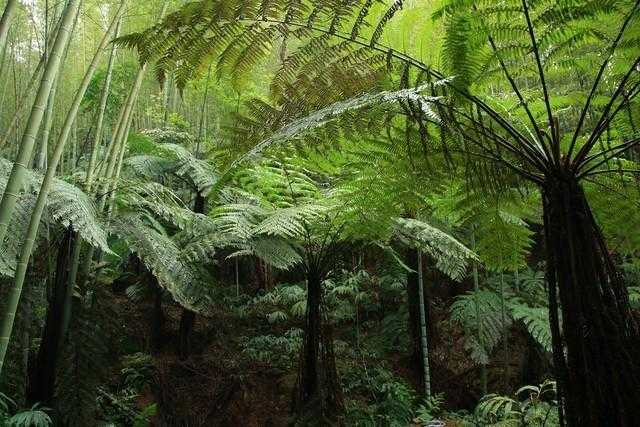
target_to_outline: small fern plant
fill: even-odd
[[[12,415],[10,413],[11,407],[15,407],[15,402],[7,396],[1,393],[0,394],[0,425],[7,427],[48,427],[53,425],[53,421],[47,412],[51,409],[43,406],[38,403],[34,404],[31,408],[19,411]]]
[[[476,421],[482,425],[496,427],[501,426],[522,426],[541,427],[547,425],[558,425],[557,414],[557,402],[556,398],[557,392],[555,381],[546,380],[541,384],[536,386],[532,385],[521,387],[513,397],[494,394],[489,394],[482,399],[476,408],[474,414]]]

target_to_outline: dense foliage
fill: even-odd
[[[0,27],[0,426],[223,426],[338,425],[373,426],[632,426],[637,424],[640,375],[640,167],[640,0],[326,0],[164,0],[153,2],[78,0],[7,0]]]

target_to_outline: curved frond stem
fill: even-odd
[[[547,171],[547,168],[542,159],[537,156],[528,149],[525,149],[523,153],[515,146],[502,137],[497,134],[485,126],[481,121],[477,120],[472,116],[463,112],[458,109],[453,108],[456,112],[466,119],[471,121],[475,126],[479,126],[483,131],[481,132],[484,136],[493,140],[496,144],[501,146],[508,150],[514,154],[523,158],[539,169],[543,173]],[[437,101],[433,102],[437,104]]]
[[[546,79],[534,30],[531,20],[527,3],[527,0],[522,0],[523,10],[525,17],[535,59],[542,88],[549,127],[551,131],[551,148],[554,160],[558,166],[560,162],[560,144],[558,132],[550,102],[550,98],[546,82]],[[543,147],[545,142],[541,141]]]
[[[601,136],[606,130],[609,125],[619,112],[635,98],[640,92],[640,80],[630,89],[629,94],[625,96],[623,101],[619,103],[612,113],[608,113],[619,94],[619,92],[612,98],[607,106],[607,110],[600,119],[589,139],[577,154],[573,164],[574,170],[578,170],[588,157],[587,156],[590,151]],[[640,64],[640,57],[639,57],[635,64]]]
[[[515,173],[527,179],[536,184],[541,185],[544,183],[544,177],[527,171],[520,167],[515,165],[514,164],[499,156],[493,156],[486,154],[478,153],[469,151],[465,151],[464,154],[471,156],[477,157],[492,161],[501,164]]]
[[[571,156],[581,130],[589,108],[596,91],[599,85],[605,70],[617,47],[627,27],[640,4],[640,0],[637,0],[632,9],[626,18],[610,48],[607,58],[603,61],[584,106],[570,144],[566,159],[566,163],[567,167],[571,160]],[[619,85],[616,94],[623,87],[626,81],[640,61],[640,56],[632,66]],[[618,95],[614,95],[613,100]]]
[[[577,171],[577,177],[581,178],[598,169],[602,165],[604,164],[634,147],[640,145],[640,138],[636,138],[632,140],[612,148],[596,154],[592,156],[590,160],[581,164],[581,168],[586,166],[590,161],[596,160],[599,158],[603,158],[599,162],[580,173],[580,167]],[[609,156],[606,156],[607,153],[613,153]]]
[[[551,155],[544,143],[543,135],[528,105],[528,103],[522,94],[513,77],[506,66],[501,56],[499,55],[497,47],[493,38],[490,34],[487,34],[488,40],[497,58],[501,68],[512,88],[531,123],[539,140],[545,155],[548,159],[551,159]]]
[[[479,107],[495,121],[521,145],[532,154],[540,156],[537,149],[530,141],[508,122],[496,111],[483,101],[477,97],[447,81],[445,76],[440,72],[424,63],[418,60],[389,47],[379,43],[373,45],[360,37],[352,38],[350,34],[344,34],[338,31],[331,32],[327,29],[308,23],[289,22],[273,19],[261,19],[260,22],[287,25],[299,28],[306,28],[318,32],[326,34],[348,42],[354,43],[362,47],[366,47],[394,58],[404,63],[412,66],[438,79],[443,80],[445,85],[471,102]],[[237,21],[245,21],[251,23],[257,21],[253,19],[240,19]],[[545,159],[540,157],[540,160],[544,163]]]
[[[544,182],[543,177],[530,172],[512,163],[505,159],[500,155],[491,150],[485,145],[477,141],[472,137],[467,135],[466,141],[474,145],[487,154],[483,155],[476,153],[469,152],[468,154],[478,156],[502,164],[517,174],[537,184],[541,184]]]

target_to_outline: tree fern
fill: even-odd
[[[81,298],[80,304],[74,305],[74,311],[68,337],[68,342],[64,352],[58,394],[58,400],[62,417],[71,425],[90,425],[97,422],[96,417],[98,388],[108,375],[110,344],[115,342],[111,335],[119,333],[116,323],[116,313],[110,311],[103,299],[98,299],[98,295],[102,294],[103,290],[97,289],[89,292]]]
[[[172,174],[190,181],[198,192],[206,196],[218,179],[218,173],[214,167],[206,161],[199,159],[195,156],[184,146],[172,143],[157,143],[151,147],[150,153],[136,155],[130,157],[125,160],[125,164],[131,168],[138,175],[158,180]]]
[[[196,267],[182,256],[182,252],[169,237],[145,225],[142,220],[134,216],[122,216],[112,224],[112,231],[125,241],[130,251],[136,254],[157,279],[160,285],[170,293],[176,302],[193,311],[206,313],[211,303],[211,291],[207,284]]]

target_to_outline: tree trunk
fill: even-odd
[[[184,307],[183,309],[180,321],[178,341],[179,341],[179,357],[183,360],[189,357],[191,350],[191,336],[195,323],[196,317],[196,313]]]
[[[150,318],[151,348],[156,351],[161,349],[163,342],[165,317],[162,308],[162,290],[157,281],[156,277],[149,272],[146,272],[148,280],[149,286],[151,286],[153,294],[153,307]]]
[[[568,425],[573,427],[606,426],[630,427],[637,424],[640,414],[640,334],[637,323],[630,311],[627,290],[615,266],[580,185],[574,177],[567,173],[549,177],[544,189],[544,214],[549,290],[549,302],[554,354],[554,363],[564,408],[564,417]],[[561,333],[558,308],[561,312],[562,328]]]
[[[180,322],[178,338],[178,354],[181,359],[185,359],[189,357],[191,350],[191,336],[195,323],[196,317],[196,313],[186,308],[183,308]],[[194,213],[205,214],[206,200],[205,198],[199,191],[196,195],[194,205]]]
[[[32,404],[38,402],[50,406],[54,396],[57,365],[62,345],[62,331],[61,324],[63,320],[65,300],[67,292],[68,278],[68,269],[75,233],[68,229],[64,234],[63,240],[60,245],[57,257],[53,293],[48,305],[45,323],[39,348],[34,366],[30,370],[27,397],[28,402]]]
[[[343,402],[342,393],[336,368],[331,325],[327,320],[324,310],[323,301],[322,279],[319,273],[312,271],[307,274],[307,301],[304,339],[299,366],[294,409],[301,423],[312,420],[319,425],[326,424],[325,420],[331,420],[343,412]]]

